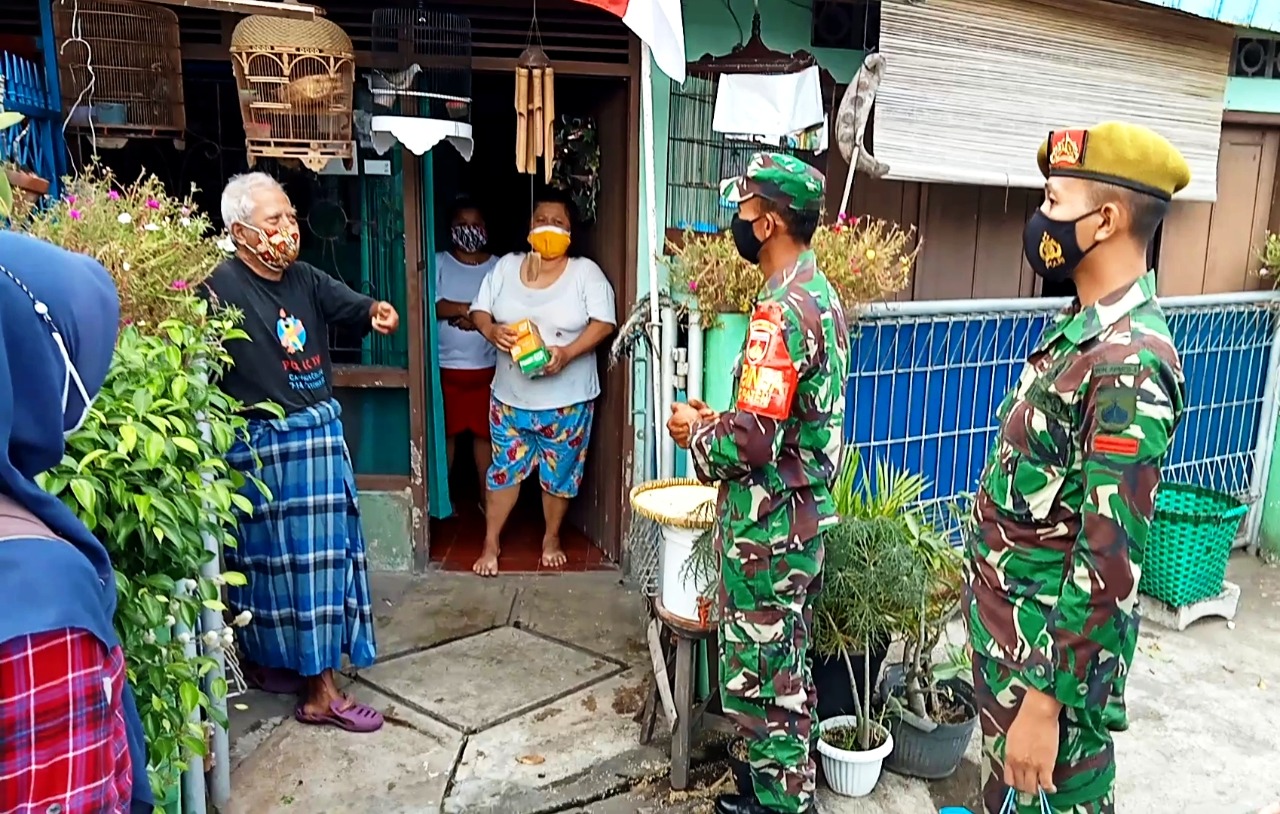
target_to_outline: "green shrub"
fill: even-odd
[[[70,438],[61,464],[41,477],[41,486],[62,499],[107,547],[117,573],[119,602],[115,623],[122,641],[148,747],[151,784],[158,799],[177,784],[181,770],[207,753],[205,725],[190,720],[198,709],[206,722],[216,715],[200,681],[216,666],[212,658],[185,656],[202,607],[222,612],[221,584],[243,584],[244,576],[227,572],[216,582],[200,578],[200,567],[217,555],[204,544],[235,545],[233,507],[251,508],[239,491],[245,477],[227,466],[224,456],[247,428],[241,405],[212,384],[230,363],[224,344],[248,336],[236,326],[239,314],[213,314],[193,292],[225,255],[210,234],[209,221],[188,198],[172,198],[152,175],[123,186],[106,170],[96,165],[66,182],[64,197],[45,208],[16,215],[10,227],[99,260],[111,274],[120,293],[122,328],[108,376],[82,428]],[[198,653],[229,643],[225,633],[206,633]],[[226,696],[226,680],[211,683],[214,696]]]
[[[148,334],[131,325],[121,331],[111,370],[83,428],[71,437],[61,464],[41,477],[41,485],[71,507],[109,550],[117,574],[119,597],[116,626],[123,642],[149,751],[155,793],[174,784],[188,760],[207,754],[204,728],[188,720],[198,707],[207,718],[213,709],[199,682],[215,665],[209,657],[186,658],[183,648],[191,633],[169,638],[163,634],[176,622],[194,631],[202,605],[221,612],[220,585],[200,577],[200,567],[214,556],[204,545],[207,534],[220,545],[235,545],[233,505],[249,510],[248,500],[237,492],[245,481],[223,458],[247,424],[237,413],[241,405],[208,382],[230,362],[223,348],[225,341],[246,336],[229,318],[207,316],[205,303],[188,296],[183,304],[191,313],[190,321],[166,320]],[[226,571],[221,581],[243,585],[244,576]],[[213,682],[215,695],[225,696],[226,679]]]

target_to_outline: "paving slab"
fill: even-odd
[[[594,572],[525,578],[520,583],[512,619],[528,628],[626,662],[630,666],[639,666],[650,663],[645,636],[646,613],[643,598],[635,587],[621,582],[616,572]]]
[[[636,780],[664,769],[668,761],[663,751],[638,744],[638,728],[633,719],[644,676],[631,670],[470,737],[455,773],[453,784],[444,807],[447,814],[530,814],[534,812],[562,810],[577,801],[597,798],[611,791],[622,793]]]
[[[415,653],[384,661],[361,673],[361,680],[388,694],[402,698],[461,731],[472,734],[536,708],[621,671],[620,664],[515,627],[502,627]]]
[[[234,796],[225,814],[262,814],[266,812],[298,812],[302,814],[347,814],[370,811],[433,814],[440,811],[449,775],[462,747],[462,735],[364,687],[360,694],[365,701],[384,711],[388,723],[377,733],[354,735],[329,726],[307,726],[291,720],[281,724],[233,771]]]
[[[451,640],[468,636],[508,623],[519,584],[513,581],[487,580],[468,574],[434,572],[424,576],[414,577],[406,589],[396,593],[391,589],[399,585],[398,575],[372,574],[376,639],[380,660],[390,659],[405,653],[423,649]],[[378,590],[386,583],[387,590]]]

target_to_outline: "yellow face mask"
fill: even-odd
[[[532,249],[545,260],[552,260],[557,259],[565,255],[571,242],[571,237],[568,231],[556,226],[540,226],[531,230],[528,237],[528,241]]]

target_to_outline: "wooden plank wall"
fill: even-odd
[[[1029,297],[1039,295],[1039,283],[1023,258],[1022,234],[1025,223],[1043,199],[1039,190],[880,181],[859,176],[855,182],[849,210],[854,215],[869,215],[916,227],[925,241],[912,287],[897,298],[920,300]],[[1163,229],[1157,266],[1160,293],[1165,296],[1251,290],[1267,284],[1257,274],[1256,252],[1268,229],[1280,231],[1280,189],[1277,185],[1280,128],[1254,125],[1224,125],[1218,172],[1218,201],[1214,203],[1175,203]],[[833,182],[828,191],[828,212],[837,211],[847,166],[833,148],[826,170]]]
[[[1259,265],[1256,254],[1269,227],[1274,228],[1273,212],[1280,216],[1280,209],[1274,206],[1276,191],[1277,157],[1280,152],[1280,130],[1256,126],[1224,125],[1218,167],[1218,200],[1213,203],[1174,203],[1164,226],[1159,259],[1159,293],[1164,296],[1251,290],[1268,285],[1257,273]]]

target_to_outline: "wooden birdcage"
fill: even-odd
[[[172,10],[154,4],[121,0],[57,0],[54,5],[54,19],[63,108],[70,128],[91,129],[98,135],[117,137],[179,137],[186,127],[178,17]]]
[[[353,161],[352,120],[354,70],[354,50],[350,38],[335,23],[319,18],[309,21],[255,15],[245,18],[234,28],[230,48],[246,135],[247,159],[251,167],[259,157],[299,161],[312,171],[318,171],[335,158],[347,163]]]

